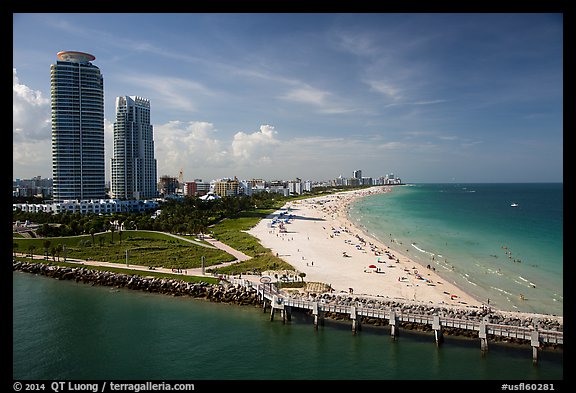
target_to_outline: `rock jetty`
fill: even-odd
[[[262,300],[254,288],[221,280],[218,284],[210,284],[206,282],[189,282],[182,280],[133,275],[90,269],[83,267],[65,267],[42,263],[14,261],[12,270],[42,275],[63,280],[73,280],[94,285],[110,286],[176,296],[186,296],[214,301],[240,305],[261,306]],[[537,327],[541,330],[563,331],[563,318],[538,314],[508,313],[488,308],[476,309],[453,308],[418,304],[412,304],[408,302],[325,293],[316,295],[314,300],[324,303],[343,305],[352,305],[370,308],[390,308],[398,312],[417,313],[424,315],[438,315],[466,320],[481,321],[486,317],[489,323],[528,327]],[[453,328],[443,328],[444,334],[469,337],[476,337],[473,331]],[[427,325],[403,322],[400,327],[405,329],[425,331],[432,329]],[[363,317],[362,323],[377,325],[386,325],[385,319]],[[349,316],[336,313],[326,313],[323,317],[335,320],[346,320]],[[288,295],[292,297],[304,297],[301,295]],[[518,342],[510,338],[510,342]]]
[[[233,285],[223,281],[218,284],[210,284],[206,282],[188,282],[181,280],[133,275],[90,269],[83,267],[65,267],[39,263],[13,261],[13,270],[42,275],[63,280],[73,280],[84,283],[130,289],[175,296],[186,296],[205,299],[211,301],[242,305],[257,305],[261,304],[255,289],[237,285]]]

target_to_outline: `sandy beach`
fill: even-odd
[[[302,200],[289,202],[281,209],[261,221],[248,232],[258,238],[262,245],[269,248],[298,271],[305,273],[304,281],[330,284],[335,293],[349,293],[362,296],[373,296],[429,304],[464,307],[481,307],[485,305],[451,283],[446,281],[431,267],[420,265],[408,257],[391,250],[388,246],[364,233],[347,219],[347,207],[354,199],[371,194],[391,191],[389,187],[379,186],[361,190],[344,192]],[[290,216],[287,222],[282,221]]]

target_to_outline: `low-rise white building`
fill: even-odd
[[[49,212],[53,214],[67,213],[94,214],[104,214],[128,212],[139,212],[156,209],[159,203],[155,200],[127,200],[123,201],[116,199],[99,199],[97,200],[66,200],[62,202],[58,202],[47,204],[13,204],[13,210],[19,209],[25,212]]]

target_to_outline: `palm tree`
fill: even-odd
[[[45,240],[43,243],[45,251],[46,257],[47,260],[48,258],[48,254],[51,243],[51,241],[49,240]]]
[[[62,244],[58,244],[56,248],[56,254],[58,258],[58,262],[60,261],[60,257],[61,253],[63,250],[63,246]]]
[[[92,246],[94,246],[94,236],[96,232],[96,227],[94,226],[92,226],[89,228],[89,232],[91,236],[92,240]]]

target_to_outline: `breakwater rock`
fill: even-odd
[[[221,281],[217,284],[210,284],[206,282],[188,282],[183,280],[141,276],[91,269],[84,267],[65,267],[41,263],[13,261],[13,270],[42,275],[63,280],[72,280],[89,284],[131,289],[174,296],[185,296],[239,305],[262,306],[262,300],[253,287]],[[344,296],[325,293],[314,297],[315,301],[334,304],[365,307],[394,309],[398,313],[411,313],[425,315],[437,315],[474,321],[480,321],[485,318],[489,323],[528,327],[536,327],[541,330],[563,331],[562,318],[538,314],[508,313],[487,308],[479,309],[468,309],[416,304],[401,301],[377,299],[355,296]],[[443,334],[476,338],[478,333],[471,330],[443,327]],[[428,331],[432,328],[427,325],[402,321],[400,328],[419,331]],[[386,320],[377,318],[362,317],[362,324],[387,325]],[[334,313],[325,313],[323,317],[335,320],[347,320],[349,315]],[[496,341],[507,341],[515,343],[524,343],[519,340],[491,337]],[[291,297],[304,298],[300,295],[286,294]],[[562,347],[562,345],[553,345],[553,347]]]
[[[186,296],[205,299],[211,301],[242,305],[257,305],[262,304],[254,288],[249,288],[239,285],[235,285],[224,282],[217,284],[210,284],[206,282],[187,282],[183,280],[148,277],[88,269],[84,267],[66,267],[37,263],[13,261],[13,270],[42,275],[63,280],[73,280],[84,283],[130,289],[175,296]]]

